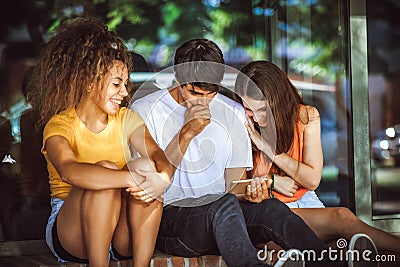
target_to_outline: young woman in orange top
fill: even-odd
[[[318,110],[312,106],[306,105],[296,89],[283,71],[271,62],[263,61],[254,61],[242,68],[235,85],[235,92],[241,97],[247,115],[248,123],[247,128],[256,150],[254,157],[254,168],[250,177],[262,177],[274,175],[273,195],[292,208],[294,212],[300,216],[322,240],[329,241],[342,237],[350,240],[354,234],[361,233],[369,235],[376,244],[379,250],[386,250],[400,253],[400,238],[370,226],[358,219],[349,209],[342,207],[325,208],[314,191],[320,183],[323,165],[323,156],[320,135],[320,118]],[[247,193],[253,198],[261,200],[270,197],[267,183],[258,178],[253,182],[259,190]],[[275,126],[277,131],[267,132]]]

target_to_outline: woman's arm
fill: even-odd
[[[73,152],[67,139],[61,136],[51,136],[45,141],[45,146],[49,159],[61,177],[62,180],[74,186],[86,189],[94,190],[98,190],[114,188],[123,188],[136,186],[136,184],[130,175],[137,175],[137,174],[126,171],[115,170],[103,167],[95,164],[78,162]],[[110,179],[111,176],[114,179]]]
[[[277,155],[272,159],[274,163],[298,184],[310,190],[315,190],[319,184],[321,179],[323,164],[323,157],[320,133],[320,117],[317,109],[308,105],[307,108],[309,119],[308,124],[303,127],[304,131],[303,163],[301,163],[284,153]]]
[[[140,155],[148,157],[155,162],[156,168],[158,173],[144,172],[140,172],[139,174],[147,177],[147,181],[141,184],[143,191],[139,193],[137,190],[131,191],[131,194],[143,201],[150,201],[150,198],[160,196],[170,183],[173,175],[177,167],[180,163],[192,139],[200,133],[210,122],[210,113],[208,107],[197,108],[194,106],[190,105],[185,112],[185,124],[169,143],[165,151],[162,151],[156,143],[145,125],[139,127],[130,135],[130,142]]]
[[[143,125],[137,128],[131,135],[129,139],[131,144],[138,153],[143,157],[147,157],[155,163],[156,171],[138,171],[138,174],[146,178],[144,181],[140,183],[140,188],[128,189],[131,195],[137,199],[146,202],[150,202],[162,195],[164,191],[168,186],[170,184],[174,169],[169,162],[163,151],[157,145],[145,125]]]

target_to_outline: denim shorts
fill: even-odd
[[[307,191],[301,198],[296,201],[285,203],[289,208],[323,208],[325,207],[323,203],[320,200],[315,192],[316,191]]]
[[[47,245],[52,253],[57,258],[58,262],[63,263],[68,262],[60,257],[55,251],[53,242],[52,231],[55,222],[59,211],[64,203],[64,200],[57,198],[51,198],[51,203],[50,201],[51,207],[51,214],[50,214],[46,228],[46,241]],[[116,260],[118,259],[114,256],[114,255],[111,244],[110,245],[110,250],[109,259]]]

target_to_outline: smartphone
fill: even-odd
[[[242,194],[246,192],[247,186],[247,185],[251,185],[250,184],[253,179],[243,179],[241,180],[236,180],[232,181],[231,186],[229,192],[233,194]]]
[[[253,181],[253,179],[244,179],[240,180],[236,180],[232,181],[231,186],[229,192],[233,194],[243,194],[245,193],[247,189],[247,185],[250,185],[251,181]],[[267,180],[269,178],[263,178],[262,182]]]

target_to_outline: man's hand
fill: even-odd
[[[269,198],[269,194],[268,189],[271,185],[272,180],[267,178],[255,177],[257,178],[254,178],[250,185],[247,186],[247,188],[246,192],[243,197],[250,202],[258,203],[264,200],[265,199]]]
[[[193,134],[191,135],[196,136],[201,132],[202,132],[207,125],[211,123],[211,115],[208,103],[210,101],[206,99],[194,99],[196,100],[185,101],[186,109],[184,116],[184,123],[185,123],[184,127],[188,127],[188,133]]]

